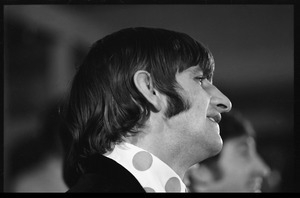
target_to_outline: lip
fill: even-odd
[[[219,123],[221,120],[221,114],[217,114],[213,115],[207,116],[209,119],[210,120],[216,123]]]

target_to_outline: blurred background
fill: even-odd
[[[76,68],[81,62],[91,44],[106,35],[123,28],[136,26],[157,27],[184,32],[206,45],[213,53],[216,64],[214,83],[222,92],[230,98],[234,108],[239,109],[253,124],[257,132],[257,144],[259,152],[271,168],[271,176],[264,182],[263,192],[291,192],[298,191],[296,184],[296,162],[294,128],[294,5],[158,5],[106,5],[4,5],[4,192],[63,192],[67,189],[62,178],[62,148],[58,136],[59,120],[57,116],[57,105],[61,104],[68,90]]]

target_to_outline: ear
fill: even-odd
[[[137,88],[149,102],[155,107],[157,111],[160,111],[162,108],[162,103],[161,98],[159,92],[155,89],[154,89],[152,80],[150,74],[146,71],[142,70],[138,70],[134,75],[134,82]]]

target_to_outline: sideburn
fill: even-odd
[[[189,101],[184,99],[180,93],[175,89],[174,92],[169,92],[167,95],[167,105],[168,103],[167,109],[165,113],[166,118],[170,119],[172,117],[178,115],[178,114],[189,110],[191,106],[191,105]],[[177,89],[182,89],[179,87],[177,87]]]

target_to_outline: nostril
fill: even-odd
[[[227,105],[226,105],[223,103],[219,103],[218,105],[217,103],[217,108],[219,108],[219,110],[221,113],[224,112],[229,112],[231,109],[231,103],[230,103]]]
[[[223,109],[227,109],[228,107],[226,105],[222,104],[218,104],[217,107],[219,107]]]

